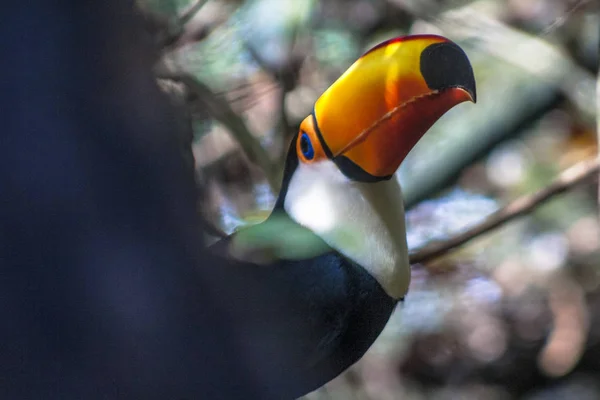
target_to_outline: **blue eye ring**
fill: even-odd
[[[307,160],[311,160],[313,159],[315,154],[313,146],[309,137],[304,131],[301,135],[300,140],[300,149],[303,155]]]

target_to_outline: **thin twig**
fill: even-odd
[[[416,251],[410,255],[410,264],[421,263],[445,254],[449,251],[518,217],[527,213],[552,197],[565,191],[596,174],[600,171],[600,159],[591,159],[580,162],[564,171],[548,186],[533,194],[524,196],[512,202],[503,208],[489,216],[485,221],[458,235],[447,240],[433,243],[426,246]]]
[[[248,158],[262,169],[272,189],[276,192],[279,185],[275,171],[275,167],[268,154],[251,132],[239,115],[235,113],[227,101],[215,95],[210,88],[190,74],[185,72],[172,72],[162,71],[157,74],[157,79],[165,79],[183,83],[187,87],[191,94],[197,98],[202,104],[210,115],[224,125],[236,139]]]
[[[271,82],[266,79],[260,79],[255,81],[246,80],[241,82],[236,85],[229,88],[225,88],[224,90],[215,92],[216,95],[221,96],[231,95],[237,92],[246,92],[253,89],[254,86],[260,84],[267,85]],[[274,86],[276,84],[271,84]]]
[[[245,93],[241,93],[234,97],[232,96],[227,97],[228,102],[232,103],[245,104],[242,102],[247,101],[246,105],[247,104],[254,104],[254,100],[262,98],[262,97],[271,93],[278,88],[276,85],[272,85],[253,92],[249,90]],[[251,108],[247,106],[244,110]]]
[[[573,14],[583,6],[588,4],[590,0],[580,0],[573,5],[569,8],[568,8],[564,14],[554,20],[541,34],[543,36],[550,34],[553,31],[565,24],[571,15]]]

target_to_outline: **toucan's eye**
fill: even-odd
[[[295,141],[296,153],[300,161],[304,163],[311,163],[320,161],[327,158],[326,154],[321,146],[320,141],[315,131],[313,121],[312,115],[310,115],[301,123],[298,135]]]
[[[307,160],[311,160],[313,159],[315,154],[313,146],[309,137],[307,133],[303,132],[300,138],[300,149],[303,155]]]

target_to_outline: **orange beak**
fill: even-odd
[[[448,39],[433,35],[418,35],[392,39],[382,43],[367,52],[350,67],[316,102],[313,114],[303,121],[297,147],[299,158],[306,163],[326,157],[334,161],[344,174],[355,180],[368,182],[388,179],[393,175],[409,152],[428,129],[449,109],[463,101],[476,101],[475,81],[471,65],[464,51]],[[307,140],[314,149],[306,158]]]

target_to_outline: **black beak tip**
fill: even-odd
[[[476,93],[474,88],[473,91],[474,92],[468,92],[472,95],[471,96],[474,104],[475,103],[477,102],[477,98]]]
[[[420,58],[420,65],[421,73],[430,89],[437,90],[441,90],[455,87],[459,87],[467,91],[472,98],[473,102],[476,102],[476,86],[472,66],[466,54],[459,46],[452,42],[434,43],[424,49]]]
[[[459,86],[461,87],[467,91],[470,95],[472,99],[473,103],[475,103],[477,102],[477,98],[475,85],[474,84],[471,88],[463,86]]]

